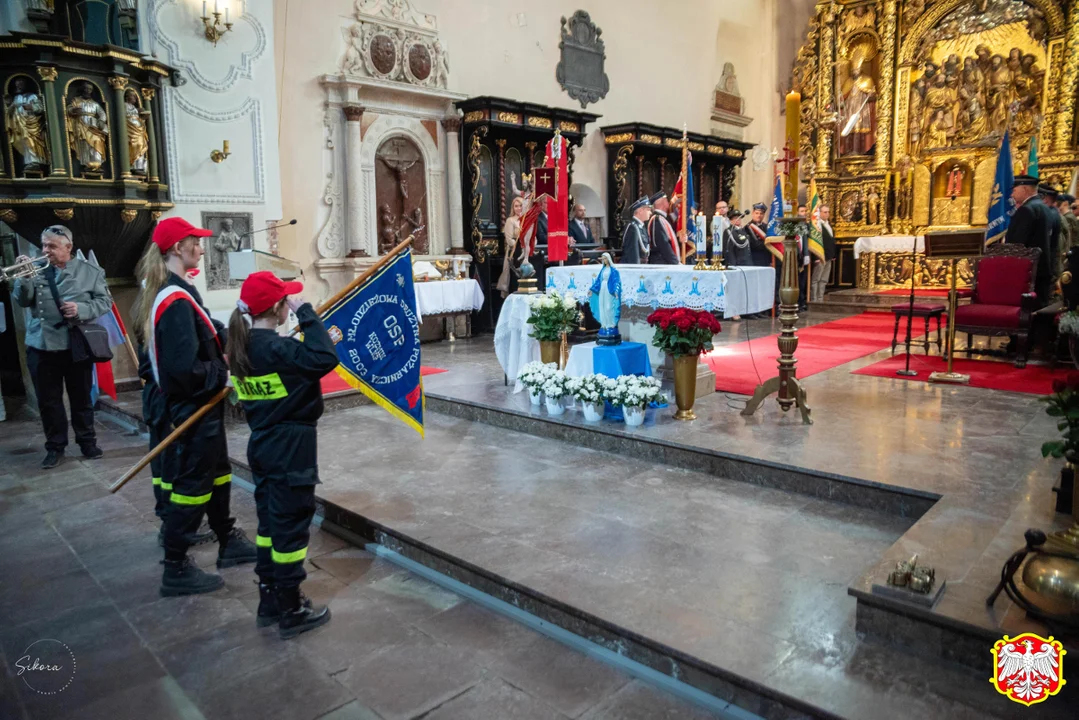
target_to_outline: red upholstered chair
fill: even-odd
[[[956,307],[956,332],[967,333],[968,345],[967,352],[970,356],[973,336],[1017,336],[1018,344],[1015,366],[1019,369],[1025,367],[1028,349],[1028,336],[1034,312],[1045,299],[1039,299],[1034,291],[1040,249],[1012,244],[993,244],[976,263],[972,289],[959,291],[959,298],[969,297],[972,302]]]

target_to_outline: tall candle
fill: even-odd
[[[203,0],[202,7],[202,17],[208,17],[207,12],[207,4],[206,0]]]
[[[798,92],[792,91],[786,97],[786,134],[787,144],[796,159],[800,143],[800,115],[801,97]],[[798,175],[797,162],[795,158],[788,166],[789,177],[788,186],[788,199],[792,206],[797,206],[798,186]]]

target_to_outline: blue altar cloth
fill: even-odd
[[[624,342],[614,346],[596,346],[593,350],[593,372],[612,378],[616,378],[623,375],[634,375],[653,376],[647,348],[643,343],[631,342]]]

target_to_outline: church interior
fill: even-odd
[[[590,0],[9,0],[0,6],[0,268],[0,548],[0,717],[9,718],[669,718],[1075,718],[1079,625],[1079,278],[1079,0]],[[169,217],[206,229],[200,268],[186,277],[212,320],[227,324],[255,270],[298,281],[328,327],[342,364],[324,378],[306,594],[334,613],[328,626],[281,643],[254,626],[260,591],[249,566],[221,570],[225,588],[199,596],[157,597],[161,550],[149,467],[113,485],[149,451],[136,328],[141,258]],[[50,268],[43,241],[66,229],[74,257],[101,270],[122,339],[95,368],[92,394],[101,460],[67,456],[56,470],[39,468],[43,417],[30,325],[40,314],[15,289]],[[415,331],[415,394],[402,406],[346,358],[386,356],[375,329],[332,319],[343,301],[405,256],[413,277],[396,276]],[[257,515],[246,403],[222,400],[235,514],[254,537]],[[25,671],[35,653],[69,671]],[[212,570],[213,551],[193,546],[194,561]]]

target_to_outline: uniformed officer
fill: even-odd
[[[1037,193],[1038,178],[1027,175],[1019,175],[1014,178],[1012,197],[1017,206],[1006,234],[1005,242],[1021,244],[1026,246],[1040,249],[1035,286],[1039,304],[1044,305],[1048,300],[1051,285],[1053,262],[1053,249],[1050,244],[1051,230],[1051,221],[1047,208]]]
[[[722,247],[723,260],[726,265],[732,267],[746,267],[754,265],[751,248],[750,232],[742,226],[744,214],[736,208],[729,212],[728,218],[730,223],[725,232]]]
[[[1057,206],[1059,192],[1054,188],[1044,184],[1038,186],[1038,192],[1046,208],[1049,218],[1051,263],[1051,267],[1054,279],[1059,276],[1061,264],[1060,249],[1062,236],[1065,232],[1061,216]]]
[[[755,266],[772,266],[773,257],[767,247],[766,238],[768,237],[767,226],[764,219],[768,206],[763,203],[757,203],[752,207],[751,220],[747,228],[749,232],[751,243],[751,255]]]
[[[649,264],[676,265],[681,264],[678,252],[678,242],[675,231],[668,218],[669,201],[666,193],[661,191],[651,196],[652,215],[648,222],[648,230],[650,242]]]
[[[177,428],[225,387],[229,373],[224,358],[225,328],[211,318],[196,288],[184,279],[188,270],[197,268],[204,253],[198,238],[211,236],[211,231],[195,227],[178,216],[159,222],[136,272],[144,284],[135,303],[136,322],[142,326],[153,376],[165,398],[168,421]],[[230,515],[231,469],[224,426],[224,407],[220,402],[167,448],[163,475],[171,480],[172,487],[165,516],[165,564],[160,591],[163,597],[211,592],[223,586],[222,577],[201,570],[186,554],[205,514],[219,542],[217,566],[223,568],[256,561],[256,549]]]
[[[625,228],[622,240],[622,247],[621,264],[648,264],[650,249],[650,243],[645,223],[651,215],[651,206],[648,197],[641,197],[631,205],[632,218]]]
[[[258,557],[256,567],[261,595],[256,621],[260,627],[278,622],[280,638],[289,638],[329,622],[330,613],[327,607],[313,607],[299,589],[306,576],[304,565],[309,538],[309,526],[315,510],[315,486],[318,482],[316,424],[324,409],[320,380],[339,364],[333,341],[311,305],[300,299],[301,283],[282,281],[268,271],[252,273],[241,286],[240,299],[230,321],[228,355],[235,386],[251,430],[247,457],[253,476],[259,523],[257,539]],[[277,328],[286,322],[290,308],[296,313],[303,336],[302,342],[278,335]]]

